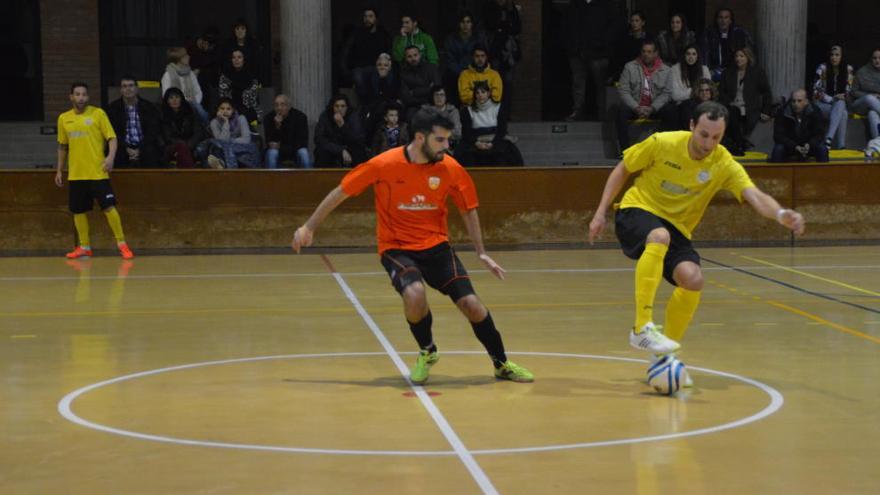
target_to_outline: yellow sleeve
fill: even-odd
[[[115,139],[117,137],[115,132],[111,124],[107,115],[103,110],[99,110],[99,125],[105,140]]]
[[[652,164],[661,146],[660,141],[655,133],[643,141],[628,148],[623,152],[623,157],[624,165],[628,172],[633,173],[643,169]]]
[[[56,128],[57,130],[57,142],[60,144],[69,144],[69,138],[65,128],[63,124],[63,114],[58,117]]]
[[[727,163],[726,167],[728,171],[727,178],[723,187],[727,190],[734,194],[738,201],[741,203],[743,202],[742,192],[746,189],[755,186],[742,165],[731,158]]]

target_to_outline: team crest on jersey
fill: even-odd
[[[428,184],[430,189],[433,190],[437,190],[439,187],[441,182],[440,178],[435,176],[432,176],[428,178]]]
[[[84,123],[85,125],[90,126],[93,124],[93,119],[89,117],[88,117],[84,119]]]
[[[699,173],[697,178],[700,183],[704,183],[708,182],[711,178],[709,171],[705,170],[701,170]]]

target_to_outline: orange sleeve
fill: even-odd
[[[461,211],[465,211],[477,208],[479,203],[475,185],[471,177],[464,168],[459,165],[454,165],[449,169],[453,178],[453,183],[450,189],[450,193],[454,203]]]
[[[367,188],[377,182],[379,175],[381,164],[374,159],[363,163],[359,165],[345,175],[340,184],[344,193],[350,196],[356,196],[360,194]]]

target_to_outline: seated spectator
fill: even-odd
[[[775,117],[773,138],[775,143],[769,161],[773,162],[796,161],[806,161],[807,157],[811,156],[815,157],[817,162],[829,162],[828,148],[824,145],[824,124],[820,111],[810,102],[806,90],[798,89],[792,93],[790,101],[779,109]]]
[[[472,104],[464,108],[461,115],[463,138],[456,151],[456,156],[459,162],[466,166],[523,166],[523,157],[515,144],[507,138],[508,114],[504,104],[492,101],[490,97],[490,90],[486,81],[476,81],[473,88],[474,100]]]
[[[627,33],[616,43],[614,76],[618,77],[624,69],[625,65],[641,56],[641,52],[643,43],[648,40],[654,40],[648,34],[646,30],[647,24],[647,20],[644,14],[639,11],[634,11],[630,16],[628,21],[629,29]]]
[[[711,78],[708,68],[700,62],[696,45],[690,45],[683,54],[682,60],[671,67],[669,77],[672,102],[678,107],[678,112],[669,112],[668,118],[675,120],[666,124],[667,129],[677,128],[682,121],[689,122],[691,109],[682,109],[682,104],[690,100],[694,95],[694,90],[699,84],[701,80]]]
[[[467,11],[459,16],[458,31],[449,34],[444,43],[446,60],[443,78],[443,85],[453,91],[449,99],[454,105],[460,101],[457,87],[460,74],[467,68],[473,59],[473,49],[478,46],[487,47],[487,41],[481,30],[475,29],[474,17]]]
[[[208,151],[207,162],[211,168],[220,169],[224,168],[235,169],[241,165],[247,168],[257,168],[261,165],[259,158],[260,154],[256,144],[252,142],[250,128],[245,117],[238,113],[234,101],[228,98],[220,98],[215,118],[211,121],[209,126],[211,137],[208,141]]]
[[[502,79],[509,85],[510,81],[509,75],[512,68],[521,59],[518,37],[522,30],[522,25],[519,6],[515,4],[513,0],[486,0],[483,7],[481,21],[488,40],[488,49],[490,64],[502,75]]]
[[[315,163],[317,167],[324,168],[353,167],[366,160],[365,138],[359,117],[351,107],[349,100],[345,95],[339,94],[331,99],[326,110],[320,116],[315,129]]]
[[[751,36],[745,29],[735,23],[733,11],[728,8],[722,8],[716,11],[715,20],[715,25],[707,27],[701,38],[701,58],[708,65],[714,81],[720,81],[725,68],[735,65],[735,54],[737,50],[747,48],[753,52],[754,46]]]
[[[748,139],[758,122],[770,120],[770,116],[773,100],[771,89],[766,74],[760,67],[756,65],[753,53],[748,47],[736,50],[734,58],[735,65],[724,72],[719,88],[719,102],[727,106],[730,113],[731,122],[727,130],[733,148],[732,153],[741,155],[743,151],[752,147]]]
[[[453,129],[450,138],[450,151],[453,151],[457,143],[461,140],[462,134],[462,128],[461,119],[459,111],[455,106],[448,103],[445,87],[439,85],[431,87],[432,104],[425,104],[420,108],[428,114],[439,114],[443,116],[453,123]]]
[[[197,76],[200,86],[203,90],[202,108],[211,108],[210,94],[212,90],[217,90],[221,65],[223,58],[217,46],[217,42],[219,34],[217,28],[212,26],[207,28],[195,41],[187,43],[185,47],[190,57],[190,66]]]
[[[714,83],[708,77],[700,79],[693,87],[690,98],[680,103],[679,108],[679,130],[690,130],[690,124],[696,107],[701,103],[708,101],[718,101],[718,92]]]
[[[406,124],[400,122],[400,116],[402,109],[399,105],[392,103],[385,108],[384,115],[384,125],[377,129],[373,137],[371,149],[371,157],[379,154],[393,148],[405,145],[409,143],[409,132]]]
[[[123,76],[120,80],[120,89],[121,97],[108,105],[106,113],[119,140],[119,150],[116,154],[115,163],[116,168],[147,168],[162,167],[159,138],[160,138],[160,116],[156,106],[142,98],[138,94],[138,85],[133,76]]]
[[[675,13],[670,18],[670,25],[669,30],[665,30],[660,32],[657,38],[659,55],[666,65],[672,66],[677,63],[681,62],[687,48],[696,44],[696,36],[694,32],[688,29],[687,21],[684,15],[680,13]]]
[[[428,64],[436,66],[439,61],[439,56],[433,38],[428,34],[420,30],[418,20],[412,15],[406,14],[401,17],[401,27],[400,34],[394,38],[392,46],[392,57],[395,62],[399,64],[403,64],[406,57],[406,51],[409,47],[413,46],[417,48],[422,59]]]
[[[202,105],[203,94],[196,75],[190,66],[190,57],[184,47],[174,47],[169,49],[167,53],[169,63],[167,64],[165,72],[161,79],[161,89],[163,96],[171,86],[180,89],[184,95],[186,101],[197,113],[204,124],[210,120],[207,112]]]
[[[249,35],[249,30],[246,23],[243,19],[239,19],[232,25],[232,35],[224,44],[222,56],[224,60],[229,60],[234,51],[240,51],[249,65],[249,68],[253,75],[259,80],[261,77],[260,57],[262,50],[256,38]]]
[[[289,97],[284,94],[278,94],[274,100],[274,111],[269,113],[264,119],[263,127],[267,144],[266,157],[266,167],[270,169],[278,168],[279,162],[295,161],[300,168],[312,168],[313,164],[308,149],[309,132],[307,118],[303,112],[291,107]]]
[[[867,115],[870,135],[872,139],[877,138],[880,133],[880,47],[872,51],[871,62],[863,66],[856,72],[852,95],[855,100],[852,106],[854,112]]]
[[[828,61],[819,65],[816,71],[816,79],[813,86],[813,96],[815,104],[829,123],[824,142],[826,148],[844,149],[846,145],[846,124],[848,117],[847,104],[850,100],[854,78],[854,72],[852,67],[843,61],[843,50],[841,45],[835,45],[830,48]]]
[[[391,39],[389,33],[378,23],[378,12],[375,7],[370,6],[363,10],[362,21],[362,26],[357,28],[346,44],[341,55],[343,76],[351,77],[354,88],[366,86],[365,78],[373,71],[377,57],[383,53],[389,53],[391,49]]]
[[[164,93],[161,111],[161,131],[165,162],[169,163],[174,162],[177,168],[194,168],[196,164],[194,157],[197,147],[206,137],[203,124],[191,106],[186,100],[182,91],[175,87],[170,87]]]
[[[472,59],[472,63],[460,75],[458,79],[458,91],[462,105],[466,106],[473,104],[473,96],[472,89],[476,81],[486,81],[490,88],[490,97],[495,102],[502,102],[503,86],[502,79],[500,75],[497,71],[493,70],[488,61],[488,54],[485,47],[477,46],[473,48]]]
[[[657,55],[656,42],[651,39],[644,39],[642,47],[641,55],[625,65],[619,81],[618,91],[621,101],[617,117],[618,142],[621,154],[630,145],[629,126],[631,120],[638,119],[658,118],[665,123],[674,122],[676,117],[668,115],[676,113],[676,106],[671,103],[671,95],[669,83],[670,70]]]
[[[400,98],[400,78],[393,68],[391,56],[386,53],[381,53],[375,61],[375,66],[364,78],[363,84],[354,87],[360,103],[360,114],[366,130],[371,135],[382,120],[383,110],[388,104],[398,102]]]
[[[236,108],[240,110],[249,123],[258,122],[260,118],[259,95],[259,82],[246,63],[245,54],[240,50],[233,50],[230,59],[230,64],[224,69],[219,81],[219,97],[232,100]]]
[[[401,98],[406,110],[406,120],[409,121],[414,113],[423,105],[430,102],[430,87],[441,84],[441,80],[437,66],[432,64],[426,63],[421,59],[421,53],[417,47],[411,46],[406,49],[406,63],[400,68],[401,90]]]

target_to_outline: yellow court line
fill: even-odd
[[[820,317],[799,309],[784,304],[776,301],[767,300],[766,303],[774,306],[810,319],[822,324],[826,325],[839,331],[853,335],[876,343],[880,344],[880,338],[875,337],[839,324],[826,320]]]
[[[849,284],[795,269],[753,257],[742,255],[736,255],[744,259],[773,267],[786,271],[825,282],[869,295],[880,297],[880,292],[876,292]]]

